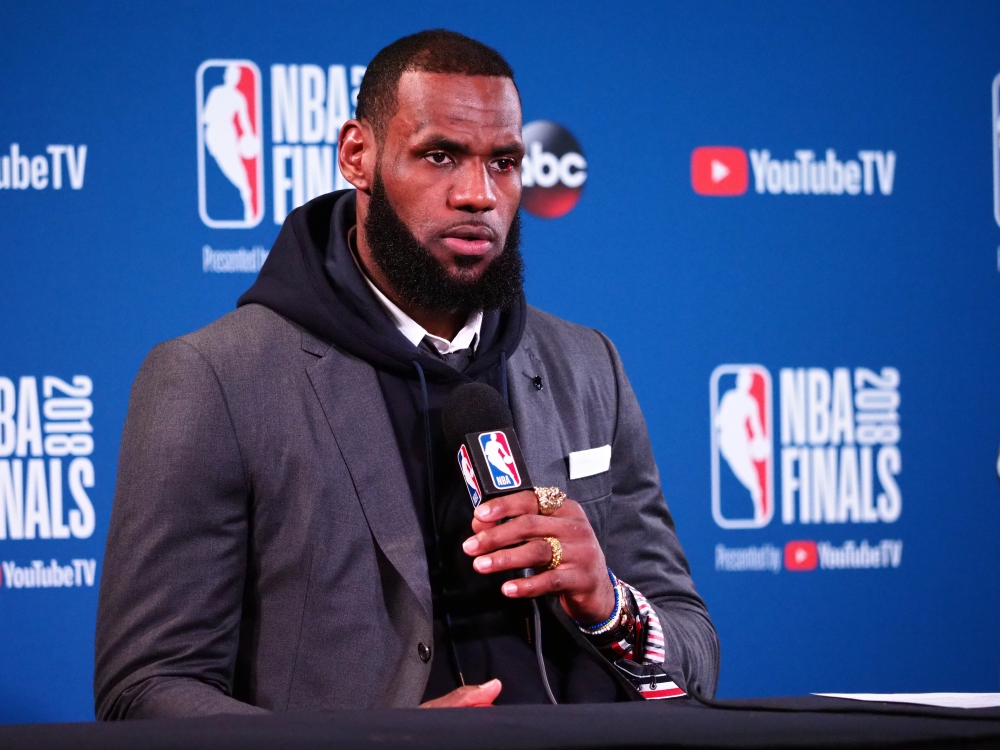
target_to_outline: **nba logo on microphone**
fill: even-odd
[[[772,386],[769,371],[761,365],[746,364],[742,365],[721,365],[714,370],[710,379],[711,423],[712,510],[715,521],[721,528],[732,529],[762,528],[771,521],[774,513]]]
[[[203,61],[196,73],[199,199],[199,212],[203,223],[212,228],[248,228],[258,226],[264,213],[264,180],[262,142],[262,114],[261,75],[256,65],[248,60],[216,60]]]
[[[458,457],[458,462],[470,496],[474,508],[478,506],[482,501],[482,495],[469,453],[465,445],[462,445],[459,450]]]
[[[492,481],[495,487],[500,490],[514,489],[521,484],[521,478],[508,442],[507,436],[501,431],[496,431],[479,434],[478,440],[489,469]]]

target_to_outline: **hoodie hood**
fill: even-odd
[[[255,283],[239,299],[237,305],[260,304],[303,327],[318,337],[368,362],[378,369],[408,378],[416,377],[417,361],[428,379],[435,382],[470,381],[499,364],[502,356],[512,356],[520,341],[526,321],[526,303],[523,295],[506,311],[485,311],[476,356],[462,374],[439,358],[414,346],[399,332],[374,295],[356,264],[348,243],[348,233],[356,223],[356,191],[352,189],[331,193],[315,199],[296,209],[287,217]]]

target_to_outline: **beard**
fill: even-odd
[[[429,312],[444,313],[457,311],[502,310],[511,306],[523,293],[523,264],[520,252],[520,214],[516,213],[508,231],[502,250],[474,280],[464,281],[452,278],[441,264],[417,239],[392,207],[380,175],[380,170],[376,169],[364,228],[373,259],[394,291],[407,302]]]

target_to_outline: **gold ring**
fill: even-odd
[[[550,536],[543,538],[550,546],[552,556],[550,561],[546,567],[547,570],[552,570],[559,566],[562,561],[562,546],[560,542],[557,538]]]
[[[539,512],[541,515],[550,516],[562,507],[567,495],[557,487],[535,487],[534,491],[538,500]]]

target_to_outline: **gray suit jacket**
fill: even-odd
[[[376,373],[369,364],[323,342],[263,306],[246,305],[197,332],[155,347],[135,380],[123,436],[99,600],[95,668],[96,713],[99,719],[417,705],[431,669],[419,656],[418,644],[433,644],[431,594],[421,530]],[[584,506],[614,572],[640,590],[658,610],[665,631],[666,671],[681,687],[697,682],[702,692],[713,694],[718,674],[718,640],[703,603],[696,594],[662,494],[644,421],[615,349],[604,336],[531,308],[520,347],[508,362],[512,412],[531,476],[538,485],[558,485]],[[613,446],[610,472],[570,481],[567,454],[608,444]],[[530,379],[542,375],[545,388],[536,391]]]

